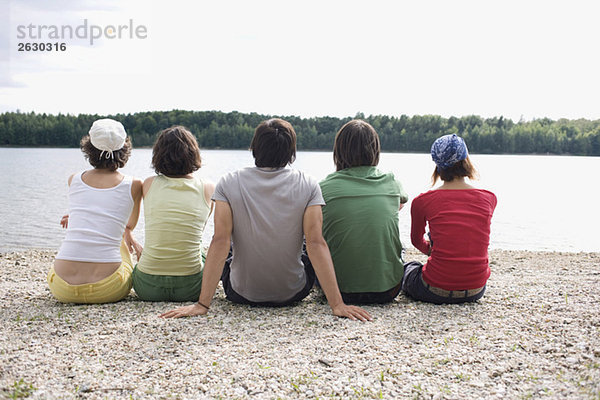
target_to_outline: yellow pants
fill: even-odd
[[[130,292],[132,285],[132,276],[133,268],[131,256],[123,242],[122,241],[120,250],[121,252],[122,262],[118,269],[111,275],[97,282],[77,285],[71,285],[58,276],[52,266],[47,277],[47,281],[51,292],[58,301],[65,303],[107,303],[119,301],[126,297]]]

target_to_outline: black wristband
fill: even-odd
[[[198,300],[197,303],[198,304],[205,308],[205,309],[209,310],[211,308],[202,303]]]

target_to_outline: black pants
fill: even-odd
[[[473,296],[456,298],[452,297],[443,297],[431,292],[423,283],[422,278],[422,272],[423,264],[416,262],[410,262],[405,265],[405,271],[402,289],[407,295],[416,300],[437,304],[453,304],[477,301],[479,299],[484,295],[485,287],[480,292]]]
[[[234,290],[231,285],[230,276],[230,265],[233,257],[231,251],[225,263],[221,279],[225,294],[227,299],[235,303],[269,307],[281,307],[290,305],[300,301],[308,295],[314,284],[316,277],[314,270],[304,248],[301,258],[304,265],[306,277],[306,284],[300,291],[289,300],[282,302],[254,302],[245,298]]]
[[[402,281],[398,285],[384,292],[372,292],[350,293],[341,293],[344,302],[348,304],[378,304],[389,303],[393,301],[398,295],[402,287]]]

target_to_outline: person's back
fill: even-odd
[[[323,235],[329,246],[339,287],[345,302],[354,303],[374,303],[389,302],[398,294],[403,275],[402,246],[399,235],[398,222],[398,211],[408,198],[401,185],[391,173],[382,173],[377,168],[380,152],[379,137],[371,125],[361,120],[352,120],[345,124],[336,135],[334,146],[334,161],[336,165],[336,171],[325,178],[320,184],[326,204],[323,208]]]
[[[228,202],[233,212],[233,226],[232,237],[234,253],[230,276],[232,288],[238,293],[252,302],[283,302],[290,299],[304,286],[306,281],[304,267],[301,259],[303,235],[302,221],[306,207],[324,204],[316,181],[297,170],[289,168],[269,168],[249,167],[226,175],[220,180],[213,196],[214,200]]]
[[[342,293],[384,292],[398,285],[403,276],[402,248],[398,227],[398,213],[401,202],[406,202],[407,196],[392,174],[383,174],[374,167],[353,167],[331,174],[320,183],[326,204],[323,208],[323,233],[331,252],[339,287]]]
[[[423,239],[424,219],[429,225],[430,239],[435,245],[431,247],[430,255],[423,269],[423,275],[426,281],[433,286],[448,290],[458,290],[468,288],[478,288],[484,286],[490,274],[488,252],[491,219],[497,202],[494,194],[486,190],[470,188],[452,190],[440,189],[427,192],[420,195],[413,200],[411,211],[414,229],[411,230],[411,239],[416,248],[423,252],[429,251]]]
[[[67,231],[56,258],[60,260],[65,260],[89,262],[121,262],[121,255],[119,249],[126,223],[133,209],[134,201],[131,193],[132,177],[128,176],[114,177],[109,184],[115,184],[110,187],[100,187],[100,179],[93,177],[95,171],[86,171],[73,175],[69,187],[69,221]]]
[[[144,196],[145,238],[142,256],[137,266],[140,271],[148,274],[181,276],[197,274],[202,270],[201,246],[203,231],[211,209],[204,195],[204,185],[201,179],[197,177],[187,178],[173,178],[158,174],[153,180],[148,191]]]

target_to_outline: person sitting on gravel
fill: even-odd
[[[220,278],[227,298],[236,303],[264,306],[284,306],[300,301],[308,295],[317,276],[334,315],[357,320],[371,320],[370,315],[360,307],[345,305],[339,292],[329,250],[322,234],[322,214],[321,207],[324,203],[318,183],[312,178],[297,170],[286,167],[296,159],[296,133],[289,122],[276,118],[260,123],[256,129],[250,146],[256,166],[241,169],[226,175],[218,182],[213,198],[216,202],[214,235],[208,251],[201,292],[197,303],[164,313],[162,317],[177,317],[202,315],[207,313]],[[310,259],[303,256],[303,236]],[[232,257],[227,257],[232,245]]]
[[[46,278],[51,292],[58,301],[68,303],[103,303],[119,301],[128,295],[132,286],[131,276],[133,268],[130,252],[133,248],[128,249],[123,240],[124,235],[127,243],[132,243],[131,233],[138,221],[142,191],[142,181],[123,175],[116,169],[124,167],[128,160],[131,150],[131,143],[122,124],[110,119],[101,119],[94,122],[89,132],[81,141],[81,148],[93,169],[71,175],[68,180],[69,213],[62,218],[61,225],[68,230],[53,264]]]
[[[402,289],[406,294],[414,299],[437,304],[471,302],[478,300],[483,296],[487,280],[490,275],[488,252],[491,219],[497,203],[496,196],[490,191],[477,189],[465,182],[465,177],[472,179],[478,174],[468,156],[468,149],[463,139],[456,135],[446,135],[436,139],[431,148],[432,158],[436,165],[432,178],[433,186],[440,179],[444,182],[440,187],[419,195],[413,200],[411,208],[411,240],[414,246],[429,257],[425,265],[416,262],[406,263]],[[430,225],[428,238],[424,238],[426,224]]]
[[[408,196],[392,173],[383,173],[377,169],[380,155],[380,142],[376,131],[370,124],[361,120],[352,120],[345,124],[335,136],[333,155],[336,171],[325,178],[320,184],[326,204],[323,208],[323,234],[330,249],[338,284],[345,302],[357,304],[391,302],[400,292],[403,273],[402,246],[399,235],[398,220],[398,212],[408,200]]]
[[[203,230],[214,206],[211,200],[215,185],[192,174],[201,167],[200,151],[194,135],[182,126],[173,126],[160,133],[153,147],[152,165],[158,175],[147,178],[143,184],[143,191],[145,226],[145,242],[141,257],[133,272],[133,288],[140,299],[147,301],[194,301],[199,297],[202,281],[203,257],[201,253]]]

